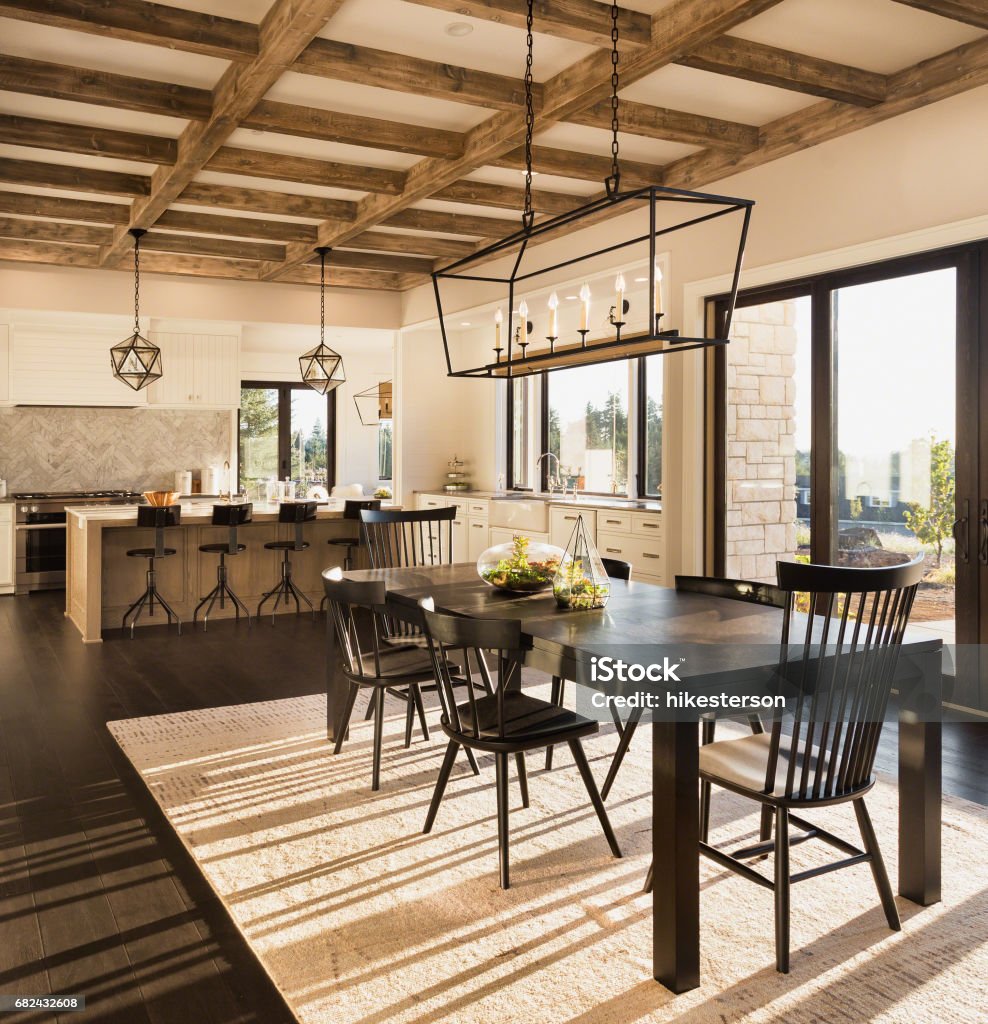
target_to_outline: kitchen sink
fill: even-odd
[[[549,504],[546,498],[528,495],[505,495],[494,497],[489,506],[489,526],[493,528],[505,528],[540,533],[548,532],[549,514]]]

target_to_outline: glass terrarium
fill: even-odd
[[[578,515],[576,524],[553,580],[553,591],[558,607],[567,610],[587,610],[605,607],[610,593],[610,581],[598,552],[587,530],[582,515]]]
[[[537,592],[550,588],[564,553],[559,547],[534,541],[525,536],[516,536],[513,541],[492,546],[483,552],[477,562],[477,572],[485,582],[497,589],[512,592]]]

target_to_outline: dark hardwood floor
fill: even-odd
[[[90,1010],[57,1018],[70,1024],[82,1019],[118,1024],[280,1024],[293,1018],[104,728],[107,720],[315,693],[322,689],[323,621],[284,616],[273,629],[268,619],[252,631],[219,623],[206,634],[188,629],[182,637],[157,629],[132,641],[117,635],[100,645],[85,646],[62,613],[64,594],[56,593],[0,599],[0,994],[85,994]],[[946,791],[988,805],[988,723],[963,723],[944,727],[944,777]],[[878,767],[894,771],[895,732],[886,730]],[[52,1021],[51,1014],[4,1014],[9,1022]]]

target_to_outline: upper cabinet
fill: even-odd
[[[63,322],[13,323],[10,328],[9,353],[9,403],[35,405],[142,406],[147,404],[146,392],[136,392],[112,376],[110,348],[126,336],[133,326],[81,325]],[[0,370],[3,361],[0,353]]]
[[[216,408],[237,409],[240,403],[239,336],[167,332],[151,332],[151,340],[160,347],[163,371],[162,378],[149,387],[149,401],[152,406]]]

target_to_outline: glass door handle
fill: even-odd
[[[951,533],[956,543],[957,555],[965,564],[969,561],[970,552],[969,499],[964,499],[964,514],[953,522]]]

